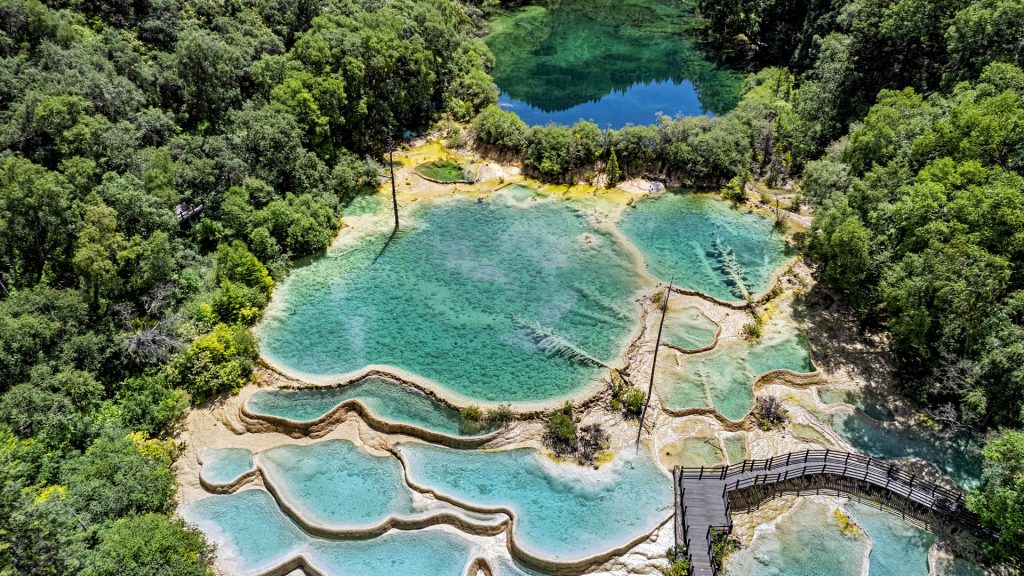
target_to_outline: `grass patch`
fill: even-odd
[[[457,163],[449,160],[435,160],[420,164],[415,167],[415,171],[421,175],[431,180],[443,182],[459,182],[472,181],[474,176]]]

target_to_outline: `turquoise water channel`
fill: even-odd
[[[456,201],[415,210],[408,225],[389,242],[386,235],[370,236],[349,247],[336,249],[293,273],[282,285],[260,330],[261,353],[273,362],[302,375],[335,376],[375,364],[395,366],[430,379],[463,397],[484,402],[541,401],[569,396],[593,380],[616,357],[639,312],[632,300],[642,285],[624,248],[611,236],[599,230],[567,203],[537,202],[525,209],[500,198],[482,202]]]
[[[607,465],[596,471],[583,469],[574,464],[556,464],[533,449],[518,449],[489,452],[456,450],[418,443],[403,443],[398,447],[406,462],[409,481],[416,485],[479,508],[511,510],[515,515],[513,534],[517,545],[530,553],[563,562],[579,560],[626,544],[650,532],[672,513],[673,494],[671,480],[660,468],[646,449],[641,449],[638,454]]]
[[[313,421],[328,413],[339,404],[347,400],[357,400],[369,408],[374,416],[389,422],[410,424],[432,431],[453,436],[482,434],[490,430],[464,423],[458,411],[443,404],[423,392],[399,382],[384,378],[369,377],[341,387],[299,389],[293,390],[259,390],[247,400],[246,408],[253,414],[280,417],[303,422]]]

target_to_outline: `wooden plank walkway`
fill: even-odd
[[[810,450],[778,456],[764,460],[749,460],[727,467],[676,468],[673,475],[676,480],[676,545],[686,547],[694,576],[714,576],[717,571],[711,551],[711,535],[714,530],[731,531],[733,506],[749,511],[764,501],[783,494],[838,493],[868,496],[887,508],[906,514],[926,511],[948,524],[954,523],[979,535],[988,536],[989,532],[980,525],[976,516],[965,508],[963,493],[921,480],[888,462],[852,453],[829,450]]]

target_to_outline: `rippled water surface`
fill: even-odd
[[[453,450],[420,443],[400,444],[400,450],[407,462],[410,481],[414,483],[476,506],[511,509],[517,516],[514,532],[517,544],[530,552],[565,561],[577,560],[624,544],[650,531],[671,512],[673,497],[671,478],[661,471],[646,449],[641,449],[638,455],[608,465],[597,471],[588,470],[573,464],[554,464],[533,449],[520,449],[489,452]]]
[[[483,401],[534,401],[569,396],[606,369],[602,366],[616,357],[639,312],[632,299],[642,285],[624,248],[612,237],[598,230],[579,212],[565,203],[535,202],[528,208],[514,206],[501,197],[482,202],[456,201],[416,210],[409,225],[389,242],[386,235],[367,238],[350,247],[336,249],[292,274],[279,290],[261,330],[261,352],[271,360],[299,374],[330,376],[354,371],[371,364],[393,365],[435,381],[460,395]]]

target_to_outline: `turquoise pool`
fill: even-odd
[[[637,455],[609,464],[597,471],[585,469],[573,464],[556,464],[534,450],[529,448],[486,452],[454,450],[421,443],[402,443],[398,448],[407,464],[407,473],[412,483],[477,507],[510,509],[516,516],[513,529],[516,543],[529,553],[564,562],[579,560],[626,544],[650,532],[672,513],[673,496],[671,478],[658,467],[648,450],[642,448]]]
[[[373,455],[345,440],[328,440],[306,445],[284,445],[257,454],[257,462],[263,469],[266,478],[282,501],[312,523],[336,529],[355,529],[377,526],[392,516],[410,515],[413,511],[412,495],[404,482],[400,463],[394,457]]]
[[[789,251],[781,233],[773,231],[773,222],[759,214],[738,212],[725,202],[693,193],[671,191],[641,202],[625,213],[621,225],[623,232],[644,255],[653,274],[664,281],[674,278],[676,286],[698,291],[723,301],[740,302],[767,291],[775,273],[788,259]]]
[[[205,449],[202,454],[202,466],[200,472],[203,480],[211,484],[222,485],[230,484],[237,480],[244,474],[254,469],[252,455],[249,450],[241,448],[226,448],[224,449]]]
[[[386,235],[370,236],[347,248],[339,248],[297,270],[280,287],[259,331],[261,353],[271,361],[299,375],[336,376],[374,364],[395,366],[430,379],[465,398],[489,403],[550,400],[571,396],[604,372],[604,365],[618,355],[640,312],[633,300],[643,285],[635,271],[635,262],[614,237],[595,228],[584,215],[566,203],[547,201],[521,207],[499,197],[479,202],[458,200],[416,209],[409,215],[410,223],[389,243]]]

